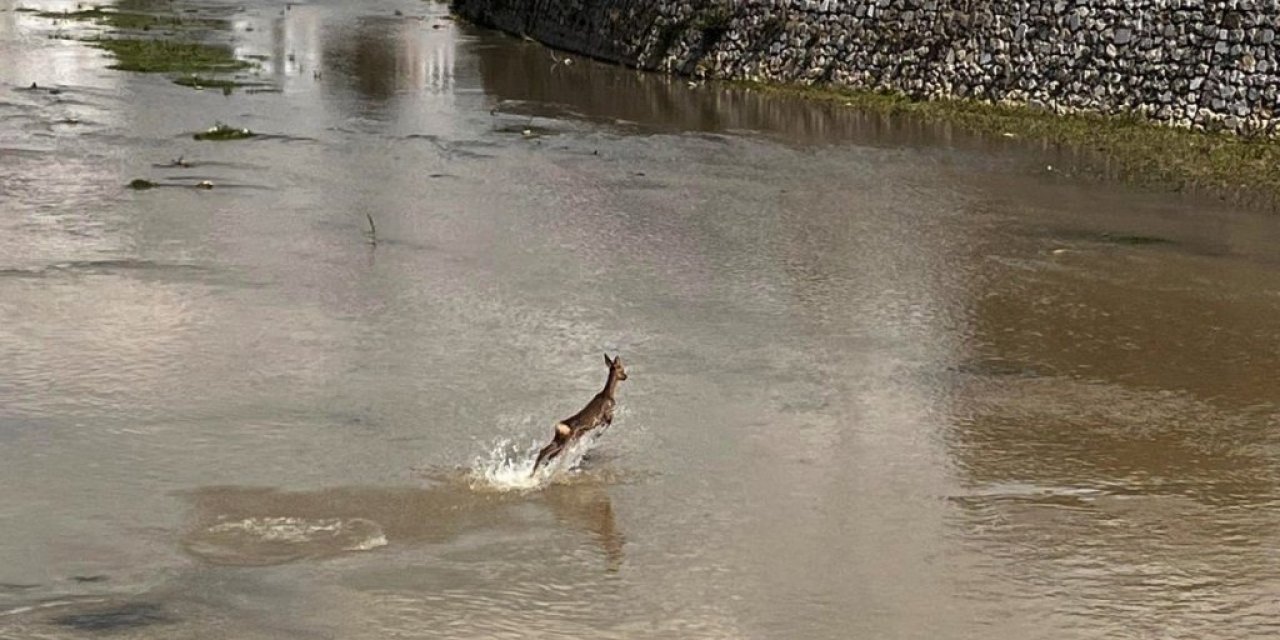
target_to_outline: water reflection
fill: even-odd
[[[454,29],[433,28],[443,24],[440,11],[430,10],[408,15],[395,15],[389,10],[385,16],[363,16],[349,23],[331,21],[332,9],[323,5],[289,5],[278,10],[266,7],[237,15],[234,28],[239,32],[237,55],[251,58],[260,63],[263,72],[288,93],[314,93],[329,106],[376,112],[401,97],[411,100],[423,93],[444,94],[452,91],[455,75],[456,34]]]
[[[450,90],[452,81],[452,48],[440,44],[430,31],[425,31],[422,21],[396,17],[361,19],[349,28],[332,30],[324,42],[323,61],[324,68],[351,76],[356,91],[365,98],[376,101],[384,101],[402,93],[420,91],[445,92]]]
[[[1135,208],[1121,221],[1094,197],[1067,201],[1029,227],[979,242],[976,276],[987,285],[970,312],[969,362],[952,377],[945,439],[962,491],[952,498],[959,545],[986,559],[968,567],[977,573],[1005,577],[1007,582],[965,579],[979,602],[997,600],[1031,612],[1037,605],[1016,595],[1023,589],[1055,603],[1054,626],[1096,625],[1112,633],[1220,635],[1225,625],[1256,624],[1278,613],[1265,595],[1280,586],[1280,573],[1267,560],[1277,545],[1275,507],[1280,504],[1280,473],[1275,464],[1278,386],[1267,372],[1280,366],[1280,353],[1253,341],[1276,330],[1263,319],[1276,314],[1276,300],[1243,294],[1260,275],[1255,263],[1229,262],[1196,249],[1211,233],[1190,234],[1164,209]],[[1003,191],[988,211],[1029,206],[1021,192]],[[1124,242],[1130,229],[1169,238],[1160,242]],[[1222,224],[1198,210],[1196,226]]]
[[[487,94],[498,101],[503,109],[552,117],[569,117],[625,125],[640,125],[667,131],[741,132],[760,131],[776,134],[792,142],[815,144],[854,141],[886,146],[902,144],[948,144],[959,141],[988,148],[1011,148],[1009,141],[958,131],[947,124],[859,111],[835,102],[814,102],[711,83],[692,83],[684,78],[626,70],[582,57],[553,55],[547,49],[532,43],[513,41],[470,47]]]

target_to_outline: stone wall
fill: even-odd
[[[548,45],[624,64],[703,77],[791,83],[827,83],[861,89],[898,91],[917,98],[957,97],[1031,104],[1061,112],[1080,111],[1142,115],[1172,125],[1275,135],[1280,111],[1280,57],[1276,42],[1280,27],[1280,0],[453,0],[455,11],[472,21],[540,40]]]

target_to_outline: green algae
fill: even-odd
[[[150,73],[183,73],[187,74],[229,72],[251,68],[252,63],[234,57],[231,47],[227,46],[146,38],[106,38],[85,41],[92,45],[104,49],[113,55],[117,61],[108,67],[114,69]]]
[[[56,21],[75,21],[101,28],[75,39],[106,51],[115,59],[108,68],[131,72],[176,74],[175,83],[197,89],[212,88],[228,93],[237,87],[258,86],[262,84],[241,79],[219,76],[257,67],[259,62],[236,57],[231,46],[217,42],[216,33],[230,29],[226,20],[198,15],[198,9],[179,10],[171,3],[146,0],[122,0],[114,7],[93,6],[65,12],[37,11],[37,16]]]

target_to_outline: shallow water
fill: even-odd
[[[279,92],[192,91],[161,76],[110,71],[100,50],[54,36],[75,29],[15,8],[71,8],[72,3],[0,0],[0,608],[0,638],[234,638],[545,637],[642,638],[1266,638],[1280,633],[1280,488],[1280,255],[1280,219],[1094,179],[1098,167],[1062,151],[911,122],[650,76],[580,60],[560,64],[537,45],[450,22],[439,3],[207,4],[199,10],[229,18],[236,55],[264,57],[260,76]],[[623,354],[629,370],[614,426],[551,477],[524,479],[534,450],[605,381],[604,352]],[[264,134],[244,142],[197,142],[190,136],[219,122]],[[171,186],[136,192],[124,186],[137,178]]]

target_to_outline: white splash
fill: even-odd
[[[222,522],[209,527],[188,544],[188,548],[199,555],[222,557],[228,553],[251,557],[255,549],[262,551],[269,545],[283,545],[294,548],[298,553],[322,555],[339,551],[366,551],[387,545],[388,541],[380,525],[376,522],[361,518],[327,518],[313,519],[293,517],[274,516],[270,517],[253,517]]]
[[[502,491],[538,489],[550,484],[560,473],[574,470],[594,444],[595,436],[588,436],[580,439],[553,460],[545,463],[533,474],[533,468],[538,452],[547,443],[534,440],[522,449],[509,439],[502,439],[496,442],[485,455],[477,456],[472,463],[469,476],[472,488]]]
[[[224,522],[210,527],[208,531],[212,533],[221,533],[242,532],[264,541],[297,543],[302,542],[310,542],[320,538],[335,538],[347,528],[348,522],[335,518],[310,520],[292,517],[256,517],[238,521]],[[358,519],[351,523],[364,523],[369,522]]]

